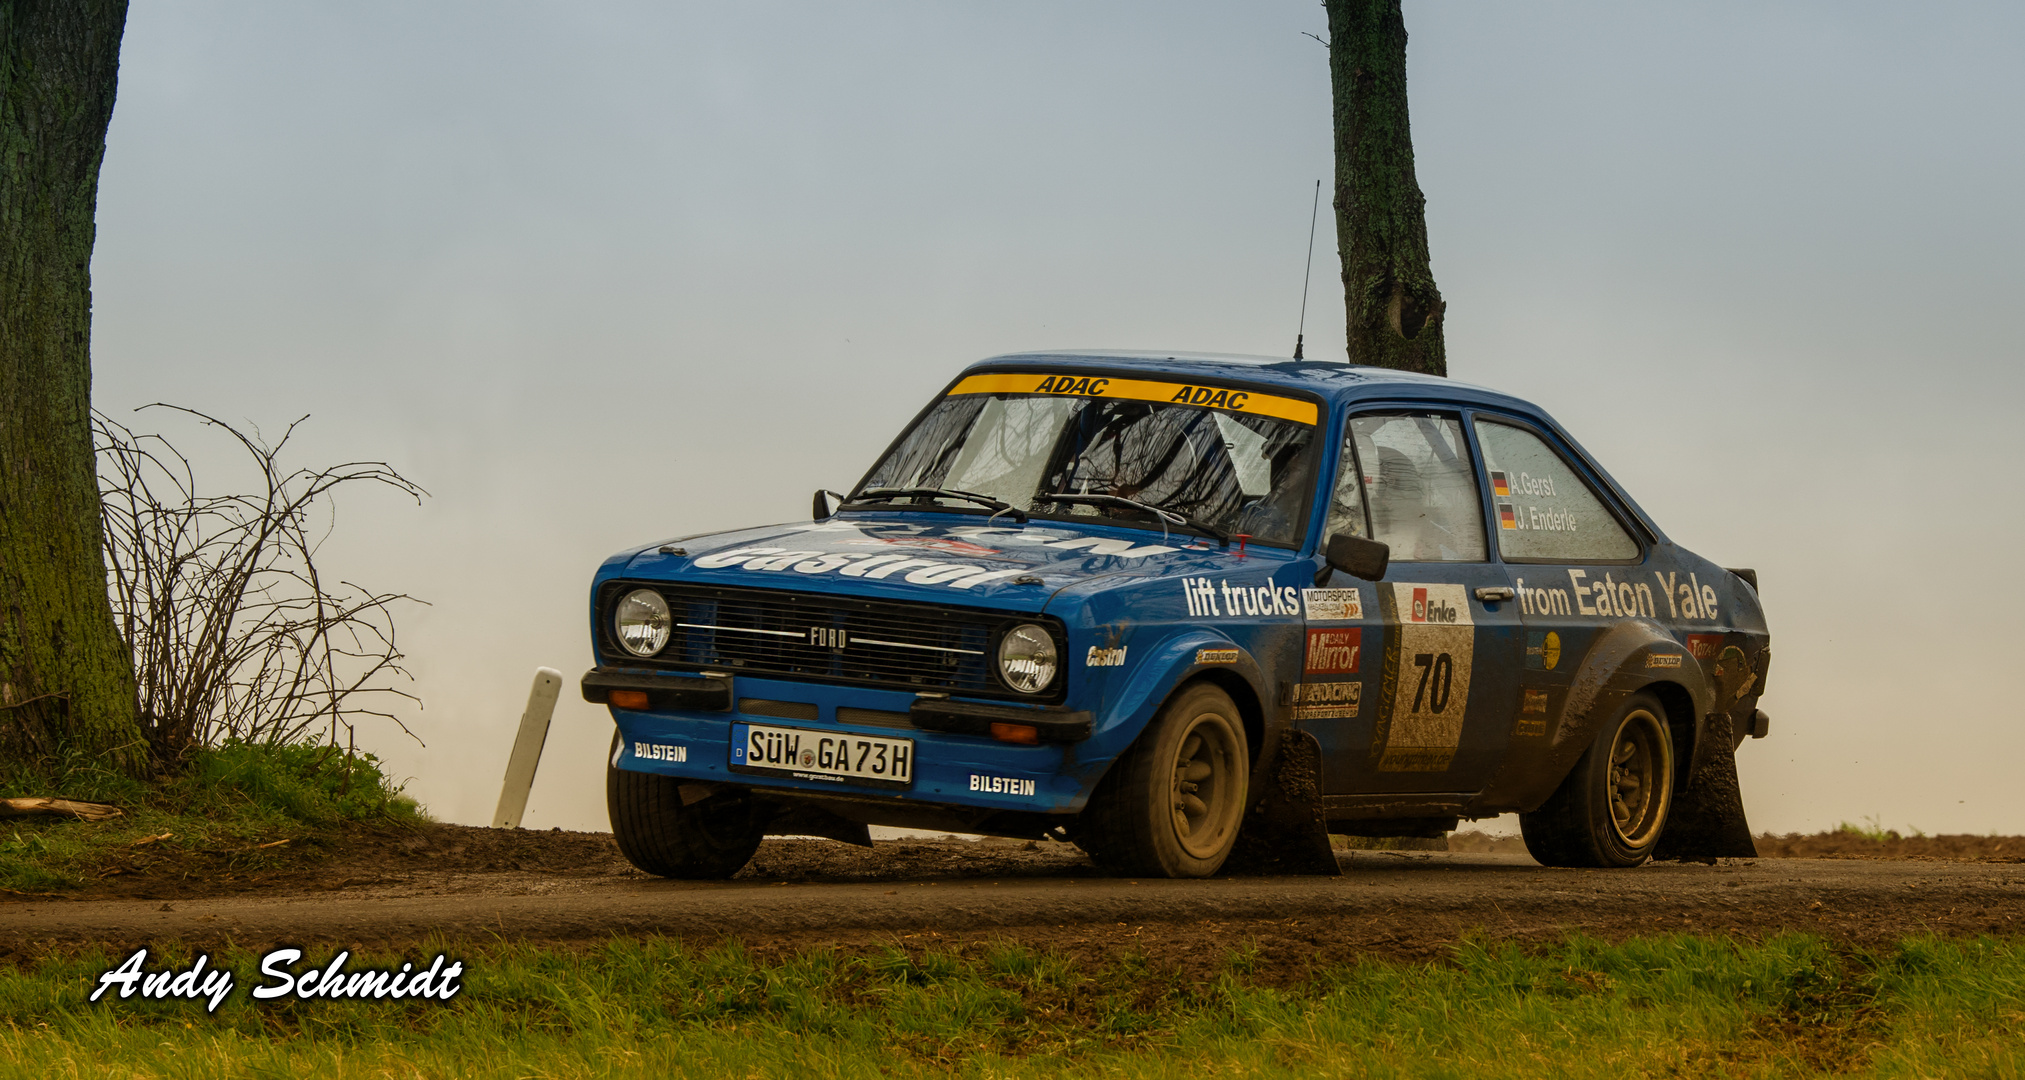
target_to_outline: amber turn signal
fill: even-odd
[[[993,722],[990,726],[990,734],[995,740],[1030,745],[1038,744],[1038,730],[1031,725]]]
[[[645,690],[611,690],[608,694],[608,704],[612,707],[631,710],[646,710],[649,706],[649,696]]]

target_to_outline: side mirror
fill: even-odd
[[[813,495],[812,516],[813,520],[820,521],[830,518],[834,512],[830,506],[828,497],[837,494],[824,489],[817,489]],[[841,505],[843,496],[837,496]]]
[[[1346,534],[1340,534],[1331,538],[1326,546],[1324,555],[1326,563],[1331,567],[1356,578],[1375,582],[1383,579],[1389,563],[1389,544]]]

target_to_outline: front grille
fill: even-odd
[[[950,692],[1037,702],[1060,701],[1065,680],[1061,679],[1045,694],[1020,696],[997,678],[995,652],[1002,632],[1027,621],[1047,627],[1060,655],[1066,655],[1066,639],[1058,623],[1047,617],[1006,612],[749,588],[672,583],[613,582],[602,591],[598,610],[606,654],[641,664],[612,638],[610,608],[616,597],[640,587],[653,588],[667,601],[675,624],[668,644],[646,664],[683,669],[709,669],[784,678],[918,691]]]

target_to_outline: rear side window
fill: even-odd
[[[1626,561],[1638,557],[1638,547],[1590,487],[1559,453],[1530,431],[1515,426],[1479,419],[1476,428],[1492,492],[1500,554],[1507,559],[1562,562]]]
[[[1329,520],[1331,532],[1367,535],[1361,527],[1368,515],[1370,537],[1389,545],[1393,562],[1478,562],[1487,559],[1479,493],[1457,418],[1421,414],[1353,416],[1348,426],[1352,453],[1345,453]]]

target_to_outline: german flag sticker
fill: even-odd
[[[1494,489],[1494,494],[1499,497],[1509,497],[1511,493],[1506,473],[1501,471],[1491,471],[1489,475]]]
[[[1517,525],[1515,511],[1511,504],[1501,503],[1497,505],[1500,527],[1505,530],[1517,530]]]

